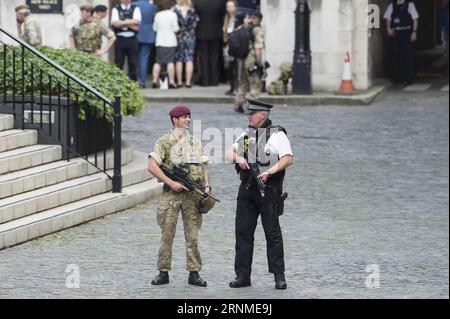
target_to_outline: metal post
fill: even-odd
[[[311,78],[311,66],[312,62],[311,58],[310,41],[310,12],[307,0],[298,0],[295,12],[296,19],[295,48],[294,54],[293,73],[292,90],[293,94],[298,94],[311,95],[312,93]]]
[[[112,181],[112,187],[114,193],[121,193],[122,189],[121,162],[121,124],[122,120],[121,111],[121,97],[116,95],[114,106],[114,173]]]

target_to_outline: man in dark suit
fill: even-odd
[[[226,0],[195,0],[195,9],[200,18],[199,22],[196,29],[197,51],[199,75],[199,84],[202,86],[215,86],[219,84],[220,64],[220,55],[222,51],[221,45],[222,45],[223,32],[222,30],[226,7]]]

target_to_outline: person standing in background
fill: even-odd
[[[244,112],[244,105],[247,93],[249,93],[251,99],[256,99],[260,96],[262,88],[261,75],[260,70],[263,70],[264,66],[263,60],[264,38],[264,33],[261,24],[263,17],[260,11],[254,11],[251,15],[244,18],[244,24],[240,27],[246,28],[251,35],[251,39],[249,42],[249,54],[244,58],[237,58],[238,68],[238,91],[235,97],[235,111],[240,112]]]
[[[97,20],[102,21],[107,15],[108,8],[104,5],[96,5],[94,9],[94,18],[99,19]]]
[[[111,20],[111,24],[116,35],[117,39],[115,45],[115,64],[122,70],[127,56],[128,64],[128,75],[131,80],[136,81],[137,79],[136,73],[137,69],[138,51],[138,43],[136,35],[139,30],[139,25],[142,18],[140,8],[131,3],[131,0],[121,0],[121,4],[112,9]]]
[[[177,40],[176,33],[178,32],[179,28],[177,15],[171,10],[172,4],[171,0],[162,0],[160,3],[160,7],[161,11],[158,12],[155,17],[153,28],[156,33],[156,62],[153,67],[152,84],[152,88],[158,88],[158,83],[161,71],[161,67],[166,65],[169,79],[169,89],[175,89],[175,69],[174,65],[177,45]]]
[[[200,19],[196,30],[199,73],[199,84],[202,86],[217,86],[219,82],[220,58],[223,36],[222,28],[223,24],[223,20],[225,13],[225,6],[226,0],[196,0],[194,7]]]
[[[392,0],[387,9],[384,16],[390,43],[389,47],[391,82],[394,84],[404,84],[409,85],[413,83],[415,79],[414,62],[414,51],[413,44],[417,39],[418,26],[419,15],[413,1],[407,0]]]
[[[17,25],[18,34],[19,38],[32,46],[37,46],[42,44],[42,37],[41,28],[38,22],[30,15],[30,11],[29,6],[25,5],[20,5],[15,8]]]
[[[69,36],[69,44],[72,49],[75,49],[95,55],[99,57],[107,53],[114,43],[116,39],[114,32],[103,24],[100,20],[93,17],[94,8],[91,4],[87,3],[80,6],[81,16],[80,25],[72,28],[71,33]],[[102,36],[105,36],[108,40],[106,47],[102,50],[101,48],[102,44]]]
[[[145,82],[147,78],[149,60],[155,41],[155,33],[153,29],[154,18],[155,18],[157,8],[153,3],[147,0],[140,0],[135,4],[140,8],[142,17],[139,32],[137,33],[137,37],[139,45],[139,64],[138,81],[141,88],[145,88]]]
[[[224,21],[223,31],[224,47],[223,53],[224,57],[224,67],[226,72],[227,78],[230,84],[230,89],[224,93],[230,96],[234,96],[237,86],[237,62],[235,58],[229,56],[228,51],[228,43],[229,35],[237,29],[240,24],[237,16],[238,8],[238,4],[236,0],[229,0],[226,4],[226,13]]]
[[[193,58],[195,50],[195,29],[196,25],[199,20],[198,16],[193,8],[190,0],[179,0],[177,5],[173,8],[178,18],[178,22],[180,29],[177,35],[177,43],[178,41],[176,57],[176,72],[178,84],[178,88],[182,86],[183,74],[183,64],[186,65],[185,75],[186,85],[187,88],[191,88],[191,83],[194,69]]]

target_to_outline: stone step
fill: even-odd
[[[0,114],[0,132],[6,130],[13,129],[14,125],[14,116],[9,114]]]
[[[122,140],[121,151],[121,165],[125,165],[133,160],[133,151],[134,153],[133,147],[128,143]],[[107,169],[114,168],[114,151],[113,146],[106,151],[106,165]],[[97,167],[103,170],[103,152],[99,152],[97,155]],[[88,165],[88,174],[93,174],[99,171],[94,165]],[[87,157],[90,162],[95,164],[95,156],[96,155],[92,154]]]
[[[99,172],[93,166],[88,164],[84,159],[78,158],[74,158],[69,161],[63,160],[42,165],[6,174],[0,175],[0,199],[26,192],[32,191],[38,189],[90,174]],[[133,159],[133,148],[128,144],[123,142],[122,149],[122,164],[125,165]],[[113,151],[107,151],[107,169],[113,169]],[[103,153],[97,157],[103,164]]]
[[[0,153],[18,148],[37,144],[38,140],[38,135],[36,130],[24,130],[12,129],[10,130],[0,131]]]
[[[161,194],[162,184],[153,179],[124,188],[122,193],[107,193],[91,197],[72,203],[25,217],[6,223],[0,225],[0,250],[9,247],[40,237],[82,224],[101,217],[133,207],[155,198]]]
[[[112,182],[103,172],[94,174],[66,181],[32,191],[8,197],[0,200],[0,224],[27,216],[50,209],[86,198],[107,192],[112,191]],[[122,167],[122,184],[124,187],[132,184],[139,183],[151,178],[150,174],[147,170],[147,154],[136,152],[134,160]],[[112,169],[106,173],[113,174]]]
[[[57,145],[33,145],[0,153],[0,174],[3,174],[33,167],[52,162],[56,161],[61,160],[62,157],[61,146]]]

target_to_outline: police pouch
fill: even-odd
[[[284,202],[287,197],[288,197],[288,193],[282,193],[279,198],[278,200],[275,204],[275,211],[276,211],[278,216],[279,216],[283,215],[284,211]]]

